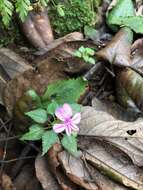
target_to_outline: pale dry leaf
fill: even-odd
[[[84,147],[85,153],[85,158],[93,165],[102,172],[109,177],[114,181],[121,183],[128,187],[136,189],[140,189],[143,188],[143,181],[142,183],[143,175],[143,170],[133,164],[130,158],[124,153],[118,149],[102,140],[100,140],[93,138],[83,138],[80,141],[81,146]]]
[[[82,117],[80,125],[80,135],[96,137],[99,137],[114,145],[116,147],[120,149],[130,156],[134,163],[139,166],[143,166],[143,123],[142,119],[138,119],[137,121],[131,122],[127,122],[115,119],[114,117],[107,113],[102,111],[98,111],[91,107],[83,107],[82,110]]]
[[[64,152],[59,153],[58,158],[59,156],[59,160],[64,169],[65,172],[69,179],[80,186],[81,186],[88,190],[98,190],[98,189],[97,185],[93,182],[91,182],[91,179],[89,174],[87,170],[84,165],[83,161],[79,158],[76,158],[72,156],[67,152],[63,151]]]

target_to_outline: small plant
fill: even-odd
[[[77,134],[79,130],[78,124],[80,123],[81,118],[80,109],[81,109],[80,105],[76,103],[81,95],[85,90],[87,83],[80,78],[74,79],[59,81],[53,84],[49,85],[45,93],[42,97],[39,97],[34,90],[29,90],[27,93],[33,100],[37,102],[37,108],[24,114],[32,119],[33,123],[30,127],[28,132],[21,137],[21,140],[42,140],[42,155],[44,155],[51,147],[55,142],[61,143],[63,147],[73,155],[78,157],[79,153],[77,149]]]
[[[77,57],[83,59],[86,63],[95,64],[95,59],[91,56],[94,56],[95,53],[93,49],[86,47],[86,48],[83,46],[82,46],[73,54]]]

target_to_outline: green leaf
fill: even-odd
[[[12,3],[8,0],[0,0],[0,15],[2,16],[2,20],[5,26],[9,26],[8,25],[11,19],[13,11],[14,8]]]
[[[33,99],[31,100],[35,100],[39,99],[39,97],[35,90],[31,89],[27,91],[26,94],[27,95],[31,97]]]
[[[107,18],[107,23],[110,24],[108,25],[112,27],[115,23],[116,20],[120,17],[124,17],[133,16],[135,15],[135,11],[134,6],[132,0],[117,0],[117,2],[115,6],[116,7],[113,7],[111,11],[108,13]]]
[[[28,14],[29,9],[30,5],[31,5],[30,0],[16,0],[15,7],[16,5],[16,12],[19,13],[19,16],[22,21],[23,22],[24,22]]]
[[[52,146],[54,144],[59,141],[59,139],[56,133],[52,130],[48,131],[47,131],[43,134],[42,139],[42,155],[43,155],[48,152],[48,151]]]
[[[74,156],[78,157],[79,155],[79,151],[77,149],[77,141],[76,137],[72,135],[70,136],[64,135],[64,136],[61,141],[61,142],[63,146],[68,152]]]
[[[85,26],[84,29],[84,33],[86,37],[86,38],[90,39],[94,41],[97,39],[98,35],[97,29],[96,31],[93,27],[89,26]]]
[[[77,102],[80,97],[85,91],[87,83],[86,81],[85,81],[81,78],[76,78],[78,79],[74,79],[64,80],[58,81],[50,85],[48,85],[48,87],[45,93],[42,98],[43,101],[51,99],[51,100],[55,100],[57,103],[57,104],[61,105],[65,103],[73,103]]]
[[[82,45],[79,49],[80,52],[83,53],[85,52],[85,47],[83,46]]]
[[[65,15],[64,8],[63,10],[63,5],[59,4],[58,3],[57,8],[58,14],[62,17],[66,16]]]
[[[28,132],[21,137],[20,139],[23,140],[37,140],[41,139],[43,134],[44,134],[44,130],[41,126],[37,124],[33,124],[30,128],[29,131],[30,132]]]
[[[81,58],[82,56],[81,52],[78,50],[74,53],[74,56]]]
[[[140,33],[143,34],[143,16],[129,16],[127,17],[120,17],[115,20],[112,21],[112,24],[120,25],[120,26],[122,25],[127,26],[131,29],[135,31],[136,33]]]
[[[53,102],[49,104],[47,108],[47,110],[48,114],[49,114],[53,115],[55,112],[55,110],[59,107],[59,103],[58,105],[56,101],[51,101]]]
[[[89,56],[85,54],[83,56],[84,61],[87,62],[88,62]]]
[[[93,56],[95,52],[94,51],[94,50],[90,48],[86,48],[86,53],[91,56]]]
[[[88,60],[88,63],[93,64],[95,64],[95,59],[90,57]]]
[[[48,118],[47,113],[44,109],[39,109],[41,108],[37,109],[36,109],[32,111],[28,112],[25,113],[25,115],[29,116],[31,119],[38,123],[41,123],[42,124],[46,122]]]

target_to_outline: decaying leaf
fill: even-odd
[[[104,100],[101,101],[96,98],[93,98],[92,103],[92,107],[93,107],[97,110],[106,112],[110,114],[115,118],[119,120],[130,121],[134,121],[138,118],[138,114],[132,110],[128,110],[124,108],[118,104],[112,101],[108,101]]]
[[[84,107],[82,110],[82,118],[80,126],[80,135],[96,137],[99,137],[104,140],[118,148],[124,152],[131,158],[134,163],[135,164],[139,166],[143,166],[143,131],[143,124],[142,119],[138,119],[137,121],[131,122],[127,122],[115,119],[115,118],[107,113],[102,111],[98,111],[91,107]]]
[[[39,48],[43,48],[45,47],[54,39],[51,26],[50,23],[47,13],[46,9],[41,7],[41,10],[37,11],[33,10],[30,12],[29,13],[25,21],[21,23],[21,26],[25,35],[27,38],[31,43],[34,47]]]
[[[118,101],[125,107],[129,107],[127,106],[134,107],[135,107],[135,104],[142,112],[143,110],[143,78],[136,72],[131,69],[125,69],[123,70],[117,74],[116,83],[116,90]]]
[[[36,159],[35,163],[36,175],[44,190],[59,190],[59,186],[56,180],[52,174],[50,173],[48,165],[46,162],[46,159],[44,157],[38,156]]]
[[[11,50],[6,48],[0,48],[0,67],[1,67],[0,71],[0,75],[7,81],[14,78],[15,77],[20,74],[27,70],[31,69],[32,67],[23,59],[17,54]],[[2,67],[4,71],[2,73]],[[5,70],[5,75],[4,73]]]
[[[48,44],[45,48],[43,48],[35,54],[42,55],[48,52],[49,51],[50,51],[65,43],[69,42],[80,41],[85,41],[82,33],[78,32],[75,32],[68,34],[63,37],[57,39]]]
[[[133,33],[129,28],[125,28],[125,27],[121,29],[120,30],[113,38],[106,47],[102,49],[96,53],[97,58],[102,59],[111,63],[112,64],[119,66],[129,66],[131,64],[130,51],[131,44],[133,40]]]
[[[90,182],[91,180],[90,176],[85,166],[84,167],[84,163],[80,158],[76,158],[72,156],[68,153],[64,151],[58,154],[58,156],[59,160],[63,167],[66,173],[66,174],[70,180],[79,185],[83,187],[88,190],[98,190],[98,189],[97,185],[93,182]]]
[[[80,139],[80,143],[83,148],[84,146],[85,154],[85,158],[93,165],[111,179],[128,187],[134,188],[135,189],[139,189],[143,188],[142,178],[143,176],[143,171],[132,163],[128,156],[118,149],[117,149],[113,146],[101,140],[100,140],[93,138],[85,138],[87,139],[82,138],[82,142]]]
[[[62,148],[60,144],[56,143],[57,144],[54,144],[52,148],[48,151],[47,160],[46,158],[47,163],[49,166],[51,172],[55,177],[57,179],[58,183],[63,190],[78,190],[78,189],[77,185],[72,182],[63,172],[61,169],[60,163],[58,159],[58,155],[62,150]]]

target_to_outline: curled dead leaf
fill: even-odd
[[[97,185],[93,182],[91,182],[91,179],[89,174],[87,170],[84,165],[83,161],[79,158],[76,158],[72,156],[68,153],[64,151],[60,153],[59,152],[58,157],[60,162],[70,180],[79,185],[83,187],[88,190],[98,190],[98,189]]]
[[[133,39],[133,33],[129,28],[125,28],[125,27],[121,29],[120,30],[107,45],[107,46],[96,53],[97,58],[100,59],[110,62],[112,64],[119,66],[125,67],[130,65],[131,64],[130,51],[131,46]]]

